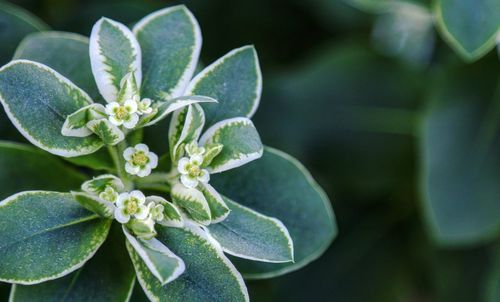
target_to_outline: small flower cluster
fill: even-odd
[[[141,115],[149,115],[153,113],[153,109],[151,106],[152,100],[148,98],[141,99],[134,75],[130,72],[122,81],[121,90],[116,101],[106,105],[105,111],[108,116],[109,121],[116,126],[122,126],[128,129],[134,129],[139,121]]]
[[[145,196],[140,190],[134,190],[130,192],[125,192],[123,184],[120,179],[112,175],[102,175],[84,183],[82,186],[83,193],[77,194],[87,194],[86,202],[93,202],[92,208],[94,209],[99,206],[106,207],[112,212],[109,216],[114,218],[119,222],[123,224],[138,238],[149,239],[156,236],[155,223],[162,223],[167,224],[165,211],[174,208],[175,212],[178,212],[173,204],[161,197],[155,196]]]
[[[210,179],[209,171],[204,168],[209,165],[213,158],[221,152],[223,146],[221,145],[209,146],[206,148],[202,146],[200,147],[196,141],[192,141],[184,147],[186,155],[179,160],[177,166],[177,171],[180,175],[180,180],[183,185],[188,188],[196,188],[200,182],[204,184],[208,183]]]

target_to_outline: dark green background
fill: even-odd
[[[491,276],[498,240],[466,247],[440,247],[433,241],[424,217],[419,176],[423,165],[418,128],[435,86],[440,87],[436,70],[451,74],[458,70],[474,69],[477,75],[471,81],[479,83],[497,81],[499,73],[498,57],[495,50],[476,63],[466,65],[440,38],[436,37],[436,47],[428,64],[410,64],[376,50],[371,39],[371,31],[376,17],[353,8],[339,0],[268,0],[228,1],[218,0],[169,1],[89,1],[34,0],[30,1],[10,1],[25,8],[42,19],[53,29],[80,33],[88,36],[94,22],[103,15],[130,25],[155,9],[181,3],[186,4],[199,21],[203,35],[202,60],[206,65],[235,47],[254,43],[259,54],[264,78],[264,89],[260,107],[254,119],[265,144],[284,150],[301,160],[323,187],[332,201],[339,226],[339,235],[323,257],[301,270],[276,279],[247,282],[254,301],[483,301]],[[19,139],[13,132],[3,129],[0,137]],[[4,56],[2,64],[9,60]]]

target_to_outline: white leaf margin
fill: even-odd
[[[73,157],[91,154],[102,148],[103,144],[98,145],[92,148],[85,148],[78,150],[72,150],[50,147],[37,140],[30,134],[28,130],[23,127],[19,121],[14,115],[4,97],[0,94],[0,102],[3,106],[8,117],[19,132],[32,144],[50,153],[64,157]],[[19,64],[30,64],[35,66],[38,68],[48,72],[55,76],[63,85],[67,85],[72,89],[78,90],[81,94],[88,102],[89,105],[94,103],[87,93],[73,83],[68,79],[51,68],[43,64],[28,60],[20,59],[18,60],[14,60],[0,68],[0,73],[13,66]]]
[[[137,22],[133,28],[132,32],[136,36],[151,22],[160,17],[168,15],[181,9],[189,18],[193,27],[195,39],[194,47],[193,48],[190,62],[184,71],[176,86],[171,88],[168,98],[176,98],[184,95],[184,94],[196,69],[202,46],[202,36],[200,27],[198,22],[189,9],[184,5],[177,5],[156,11],[146,16]]]

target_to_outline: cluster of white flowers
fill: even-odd
[[[151,106],[152,100],[147,98],[140,100],[140,96],[136,95],[130,99],[125,100],[123,103],[115,102],[110,103],[106,105],[106,113],[109,117],[109,121],[113,124],[117,126],[123,126],[128,129],[132,129],[136,126],[139,121],[139,116],[145,114],[150,114],[153,112],[153,108]]]
[[[189,157],[184,157],[179,160],[177,170],[181,174],[180,179],[183,185],[189,188],[194,188],[199,184],[197,182],[208,183],[210,179],[209,171],[201,167],[204,159],[204,155],[206,151],[204,147],[199,147],[195,142],[186,145],[185,150],[188,156]]]

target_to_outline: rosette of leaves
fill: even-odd
[[[273,277],[301,268],[321,255],[336,235],[335,220],[328,198],[302,165],[285,153],[262,145],[258,132],[250,119],[258,107],[262,84],[260,69],[255,48],[248,46],[233,50],[193,77],[201,46],[201,34],[196,20],[183,5],[157,11],[137,22],[132,30],[117,22],[104,18],[97,22],[89,39],[75,34],[56,32],[43,32],[30,35],[18,47],[14,60],[0,69],[0,100],[9,118],[23,136],[42,150],[20,144],[0,142],[0,197],[7,198],[0,203],[0,281],[13,284],[10,301],[52,301],[56,300],[129,301],[136,279],[151,301],[246,301],[250,299],[243,280]],[[158,170],[143,178],[128,174],[125,169],[124,151],[130,146],[150,143],[142,140],[143,127],[154,125],[172,112],[170,127],[154,133],[164,133],[153,140],[169,140],[170,152],[161,158]]]

